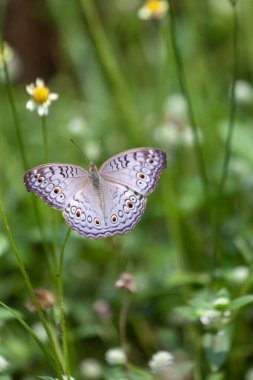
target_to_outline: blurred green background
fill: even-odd
[[[126,330],[129,361],[143,374],[131,373],[129,379],[152,378],[147,362],[157,350],[171,351],[175,358],[175,374],[166,375],[168,379],[253,379],[252,371],[253,350],[252,346],[253,312],[250,295],[252,291],[252,230],[253,182],[252,178],[253,56],[252,0],[238,0],[235,9],[228,0],[191,1],[171,0],[174,18],[169,12],[160,20],[141,20],[137,13],[144,2],[135,0],[88,1],[50,0],[9,0],[0,5],[3,38],[14,49],[14,56],[7,64],[12,85],[12,91],[28,163],[27,169],[45,162],[41,122],[36,112],[31,113],[24,107],[29,99],[25,86],[39,78],[43,78],[51,91],[59,94],[59,99],[51,105],[46,122],[50,162],[70,162],[87,168],[88,164],[69,140],[75,140],[88,158],[100,165],[111,156],[123,150],[141,146],[155,146],[167,151],[168,167],[162,176],[158,188],[149,198],[144,217],[132,232],[112,239],[88,240],[72,232],[66,247],[63,274],[65,306],[72,375],[77,379],[89,379],[81,364],[86,358],[95,358],[103,367],[102,379],[123,379],[121,369],[109,366],[104,359],[107,349],[120,345],[119,319],[126,294],[113,286],[123,271],[133,274],[138,292],[127,296],[130,302]],[[67,229],[60,212],[49,209],[41,200],[35,199],[41,219],[43,233],[39,230],[32,203],[33,195],[26,192],[23,182],[24,171],[4,72],[1,67],[0,86],[0,196],[14,238],[34,287],[50,289],[56,296],[56,279],[55,262]],[[0,354],[8,359],[9,367],[0,374],[0,379],[32,379],[38,376],[55,376],[31,337],[4,309],[0,309]],[[27,322],[39,334],[38,315],[26,309],[28,294],[4,229],[0,223],[0,300],[19,311]],[[223,191],[219,192],[232,107],[236,114],[227,176]],[[196,153],[196,139],[189,100],[198,130],[197,134],[208,183],[203,182]],[[45,314],[59,336],[59,309],[57,305]],[[189,98],[185,97],[180,84],[181,77],[186,78]],[[183,65],[175,57],[172,31]],[[234,55],[235,14],[237,18],[237,49]],[[233,103],[233,74],[236,66],[237,70]],[[96,306],[102,299],[106,316]]]

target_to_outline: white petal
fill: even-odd
[[[38,107],[37,111],[39,116],[43,116],[48,114],[48,108],[44,106],[38,106]]]
[[[41,105],[45,108],[48,108],[49,107],[51,103],[50,99],[48,99]]]
[[[26,104],[26,109],[31,110],[29,111],[33,111],[36,107],[36,105],[34,101],[30,99]]]
[[[49,96],[49,100],[52,101],[57,100],[59,96],[57,95],[59,94],[54,93],[50,93]]]
[[[44,80],[43,80],[39,78],[37,78],[36,81],[36,86],[39,87],[44,87],[45,85]]]
[[[34,85],[32,82],[30,85],[26,85],[26,89],[28,94],[31,95],[33,95]]]
[[[143,7],[139,9],[137,13],[138,17],[143,20],[147,20],[151,18],[151,14],[150,10],[146,7]]]

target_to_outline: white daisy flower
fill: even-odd
[[[143,20],[157,19],[158,20],[162,19],[164,17],[168,10],[168,4],[166,0],[147,0],[144,4],[138,11],[137,13],[139,18]]]
[[[4,372],[5,371],[6,371],[9,366],[9,362],[7,360],[4,356],[0,355],[0,373]]]
[[[106,361],[111,365],[121,365],[125,363],[127,359],[126,360],[126,356],[124,352],[121,348],[112,348],[107,351],[105,355]]]
[[[32,97],[26,104],[26,108],[31,111],[33,111],[37,108],[37,112],[40,117],[48,115],[49,106],[50,106],[52,101],[54,101],[58,99],[58,94],[50,92],[49,88],[45,86],[45,84],[43,80],[37,78],[35,83],[36,84],[32,83],[31,84],[26,86],[26,89],[28,93]]]
[[[14,55],[14,51],[13,50],[6,41],[3,43],[3,47],[4,48],[0,47],[0,69],[3,69],[4,65],[4,60],[7,65],[10,61],[11,61]]]
[[[86,378],[94,380],[97,379],[101,379],[103,374],[103,372],[101,364],[94,359],[90,358],[86,358],[88,359],[84,359],[80,364],[80,371],[83,377]]]
[[[162,373],[168,369],[168,368],[174,364],[174,357],[170,352],[166,351],[158,351],[158,352],[154,354],[148,364],[152,372],[152,373],[157,374]]]

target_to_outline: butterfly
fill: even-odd
[[[24,182],[27,190],[36,194],[51,207],[62,210],[63,216],[72,229],[82,236],[95,239],[122,234],[133,229],[143,214],[147,201],[146,197],[155,189],[161,173],[166,167],[166,152],[156,148],[136,148],[119,153],[103,163],[99,170],[92,161],[88,171],[79,166],[62,163],[54,163],[44,164],[33,168],[24,175]]]

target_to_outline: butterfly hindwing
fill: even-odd
[[[125,233],[133,228],[142,216],[146,205],[146,198],[125,186],[110,184],[103,180],[100,193],[90,192],[88,187],[84,190],[80,190],[71,200],[66,208],[63,212],[64,217],[73,230],[88,238],[101,238]]]

